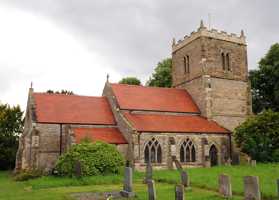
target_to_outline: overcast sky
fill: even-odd
[[[211,27],[239,34],[241,29],[244,29],[248,45],[248,51],[249,69],[256,68],[259,60],[266,52],[272,43],[279,42],[279,0],[273,0],[188,0],[100,0],[0,0],[0,99],[1,103],[20,104],[25,109],[28,91],[32,80],[36,92],[50,89],[57,90],[64,89],[73,90],[76,94],[87,95],[101,95],[106,78],[106,74],[110,73],[110,81],[115,82],[125,76],[138,76],[144,84],[152,72],[158,61],[171,55],[171,41],[173,37],[179,39],[197,29],[202,18],[208,27],[208,15],[211,14]]]

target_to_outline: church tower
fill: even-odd
[[[250,86],[248,78],[247,47],[243,30],[239,37],[235,34],[228,34],[223,31],[219,32],[215,29],[208,30],[201,21],[200,26],[196,32],[192,32],[189,36],[185,36],[184,39],[177,42],[173,39],[172,50],[172,69],[173,87],[178,88],[185,88],[190,93],[200,109],[202,115],[217,122],[224,127],[232,131],[251,114],[251,97]]]

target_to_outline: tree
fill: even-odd
[[[55,91],[55,92],[52,90],[47,90],[46,93],[51,94],[61,94],[70,95],[74,95],[74,92],[72,91],[62,89],[61,91]]]
[[[0,170],[5,170],[14,168],[17,149],[18,147],[18,138],[23,129],[23,122],[22,118],[23,114],[19,106],[10,107],[8,104],[3,104],[5,105],[0,104],[0,164]]]
[[[146,84],[146,85],[150,86],[163,87],[171,87],[172,85],[172,74],[171,76],[172,68],[172,62],[171,58],[167,58],[158,63],[155,69],[155,71],[149,79]]]
[[[258,113],[265,109],[271,109],[274,111],[279,111],[279,44],[277,43],[272,45],[270,49],[266,55],[260,60],[259,65],[259,69],[249,71],[249,76],[251,83],[253,103],[253,112]]]
[[[265,162],[279,162],[279,112],[274,112],[271,110],[267,110],[255,116],[248,118],[245,122],[235,129],[235,133],[234,134],[236,143],[240,146],[241,150],[249,155],[254,159],[258,161]]]
[[[121,84],[136,85],[141,85],[141,82],[138,78],[134,77],[125,77],[127,78],[123,78],[118,82]]]

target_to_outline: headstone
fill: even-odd
[[[82,176],[82,172],[81,165],[80,161],[76,161],[75,164],[75,175],[78,179],[79,178]]]
[[[251,165],[252,167],[256,167],[256,160],[251,160]]]
[[[219,193],[226,198],[228,198],[232,197],[232,191],[230,177],[228,175],[222,174],[220,175],[219,176]]]
[[[232,158],[232,165],[239,165],[240,163],[240,157],[239,153],[233,153]]]
[[[279,198],[279,179],[277,179],[277,195]]]
[[[176,167],[178,171],[182,171],[183,167],[182,169],[182,166],[179,161],[175,158],[174,161]]]
[[[155,184],[154,180],[148,180],[147,184],[148,186],[148,200],[156,200],[156,193]]]
[[[132,190],[133,178],[133,171],[131,167],[125,167],[124,182],[123,190],[121,191],[121,195],[124,197],[133,197],[134,195],[133,188]]]
[[[146,166],[146,171],[144,183],[147,183],[148,180],[152,180],[153,174],[152,165],[149,161]]]
[[[175,200],[184,200],[185,199],[184,196],[184,186],[180,184],[178,185],[176,185],[175,188]]]
[[[260,188],[259,183],[259,177],[255,176],[247,176],[245,177],[244,178],[244,192],[245,200],[261,200]]]
[[[190,180],[187,172],[185,171],[181,171],[180,176],[181,174],[181,184],[185,187],[189,187],[190,185]]]

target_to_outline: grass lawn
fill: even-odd
[[[16,182],[12,180],[8,172],[0,172],[0,200],[70,200],[69,194],[79,192],[92,192],[117,191],[122,189],[122,175],[86,177],[82,179],[51,177],[44,177],[32,180],[21,182]],[[218,185],[217,178],[219,174],[224,173],[231,175],[234,196],[233,200],[243,200],[243,184],[242,177],[248,175],[256,175],[260,177],[261,190],[265,200],[276,199],[276,179],[279,178],[279,164],[258,164],[257,167],[244,166],[226,167],[202,168],[188,169],[190,176],[192,189],[187,191],[186,192],[186,198],[190,200],[220,200],[224,198],[219,197],[217,191]],[[179,182],[179,173],[175,170],[166,170],[162,171],[154,171],[154,178],[156,185],[157,196],[159,200],[167,200],[174,199],[174,185]],[[143,200],[147,199],[147,186],[141,183],[144,177],[144,173],[135,172],[134,177],[134,187],[138,200]]]

